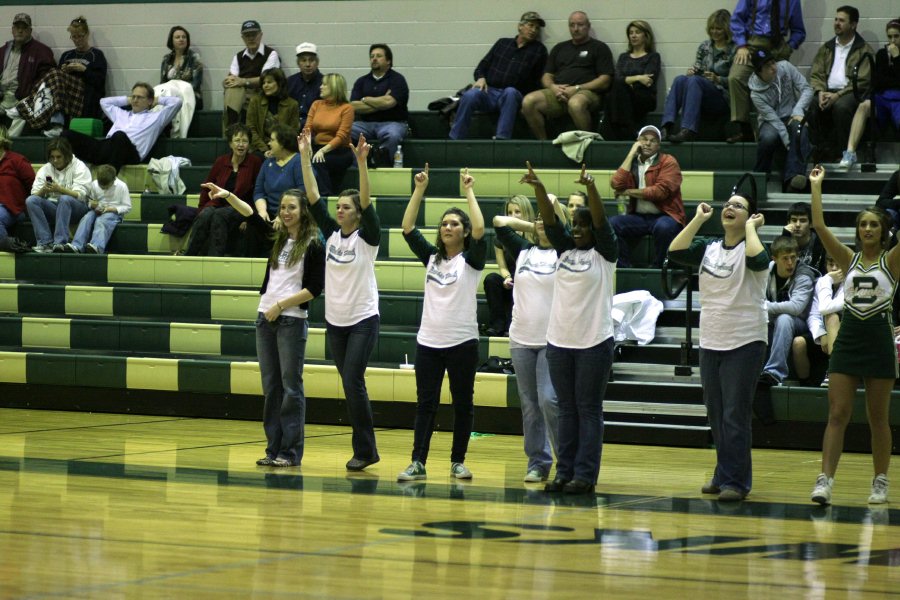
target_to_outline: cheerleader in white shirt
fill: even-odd
[[[557,470],[554,480],[545,485],[545,491],[573,494],[593,494],[600,468],[603,433],[602,403],[613,359],[613,323],[611,315],[615,267],[618,256],[616,237],[608,221],[594,179],[583,167],[577,183],[586,186],[589,208],[579,208],[573,213],[571,231],[557,218],[544,186],[528,163],[528,171],[521,181],[533,186],[547,236],[559,255],[547,332],[547,359],[552,383],[558,398],[559,413]],[[570,316],[573,312],[580,316],[574,320]]]
[[[342,379],[352,431],[353,457],[345,464],[348,471],[360,471],[380,460],[377,451],[372,412],[365,381],[365,374],[369,358],[378,338],[380,321],[378,292],[374,268],[380,241],[380,223],[374,207],[371,203],[366,159],[371,148],[362,135],[356,146],[351,146],[359,171],[359,190],[349,189],[340,193],[336,202],[336,220],[328,214],[327,199],[320,198],[311,162],[312,148],[309,131],[298,137],[303,178],[312,214],[326,240],[325,303],[326,337],[330,352]]]
[[[496,236],[506,252],[517,257],[512,318],[509,334],[510,355],[514,366],[523,421],[524,447],[528,462],[524,482],[537,483],[547,479],[553,463],[553,456],[558,454],[558,404],[551,380],[546,356],[548,313],[547,308],[552,302],[558,255],[546,235],[543,219],[539,216],[532,222],[510,216],[496,215],[493,220]],[[565,226],[568,220],[564,208],[553,198],[553,209],[558,221]],[[538,243],[534,244],[516,231],[535,235]]]
[[[447,210],[442,217],[435,246],[428,243],[414,224],[428,183],[428,164],[424,170],[415,176],[415,188],[403,217],[402,224],[405,239],[413,252],[426,267],[423,311],[417,338],[415,366],[417,400],[412,463],[397,477],[401,482],[426,479],[426,463],[445,370],[448,376],[454,412],[454,429],[451,453],[451,476],[460,479],[471,479],[472,474],[464,463],[474,417],[473,401],[475,373],[479,359],[476,311],[476,295],[485,261],[484,220],[473,190],[474,180],[465,169],[461,176],[468,204],[469,214],[455,207]]]
[[[865,388],[866,408],[871,434],[873,477],[868,503],[881,504],[888,501],[888,472],[892,448],[892,438],[889,416],[891,393],[898,374],[898,365],[892,318],[892,301],[900,272],[900,246],[887,250],[890,237],[890,217],[881,209],[872,207],[859,212],[856,219],[856,252],[841,243],[825,224],[822,202],[822,182],[825,176],[824,168],[817,166],[810,174],[812,223],[826,250],[845,275],[843,315],[829,361],[829,418],[823,438],[822,468],[811,494],[811,500],[822,505],[831,503],[835,474],[842,452],[845,431],[851,417],[858,384],[862,380]]]

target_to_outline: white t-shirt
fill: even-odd
[[[513,291],[514,304],[509,334],[510,342],[524,346],[545,346],[547,341],[547,332],[550,315],[548,308],[552,305],[557,259],[557,252],[552,248],[542,249],[536,245],[520,252],[517,259]]]
[[[261,296],[259,305],[258,312],[265,312],[280,300],[299,293],[303,289],[304,261],[302,256],[293,266],[287,266],[287,259],[296,241],[288,239],[278,258],[279,267],[275,269],[270,269],[266,292]],[[307,319],[307,310],[301,309],[298,305],[284,308],[281,315]]]
[[[327,322],[333,325],[343,327],[353,325],[369,317],[379,314],[378,291],[374,268],[374,264],[378,253],[378,246],[369,245],[360,236],[360,230],[358,229],[348,236],[344,237],[340,230],[333,232],[326,242],[325,299],[325,317]]]
[[[561,348],[580,349],[590,348],[597,345],[613,336],[612,301],[614,286],[615,263],[605,259],[594,247],[583,249],[573,249],[563,252],[558,259],[547,337],[548,343]]]
[[[437,253],[431,256],[426,267],[424,301],[422,316],[417,338],[417,343],[434,348],[447,348],[478,338],[477,315],[477,288],[481,278],[481,271],[473,268],[466,261],[464,252],[437,264]]]

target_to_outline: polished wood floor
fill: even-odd
[[[263,449],[261,425],[253,422],[0,409],[0,598],[481,598],[900,598],[900,510],[866,506],[871,467],[868,455],[846,455],[842,461],[832,508],[814,507],[807,498],[819,464],[815,452],[755,451],[755,489],[742,505],[722,505],[699,494],[715,457],[711,450],[606,445],[596,497],[549,497],[538,486],[521,483],[525,464],[519,436],[489,436],[473,438],[467,463],[476,475],[470,484],[448,478],[450,434],[435,434],[427,482],[400,484],[394,478],[407,464],[413,434],[406,429],[377,432],[382,461],[363,474],[348,474],[342,466],[349,457],[350,431],[344,427],[309,426],[303,467],[281,470],[254,466]]]

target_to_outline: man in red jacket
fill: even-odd
[[[8,122],[5,112],[14,108],[18,101],[30,94],[35,83],[48,71],[56,66],[52,52],[49,47],[32,38],[32,19],[27,13],[18,13],[13,18],[12,31],[13,39],[0,47],[0,117]],[[24,127],[24,121],[18,115],[18,111],[14,111],[7,117],[12,119],[9,136],[17,136]]]
[[[23,155],[11,151],[12,142],[7,133],[7,129],[0,124],[0,251],[18,251],[10,246],[11,243],[18,243],[15,239],[9,237],[8,230],[24,218],[25,199],[30,192],[35,178],[35,173],[31,164]]]
[[[656,127],[648,125],[640,130],[637,140],[611,179],[611,186],[615,191],[618,198],[627,200],[627,212],[609,219],[618,239],[619,251],[618,267],[632,267],[630,245],[644,236],[653,234],[656,251],[653,266],[661,267],[670,244],[684,226],[686,221],[680,186],[682,181],[680,166],[674,157],[660,152],[660,132]]]

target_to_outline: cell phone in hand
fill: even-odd
[[[52,177],[48,176],[46,178],[46,183],[48,184],[52,184],[53,182],[53,181]]]

